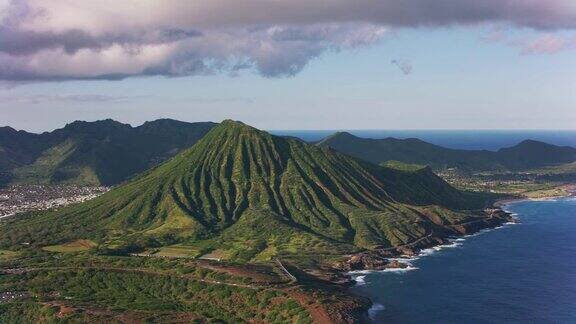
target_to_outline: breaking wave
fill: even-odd
[[[364,275],[359,275],[361,276],[356,276],[352,278],[355,280],[357,286],[361,286],[366,284],[365,279],[366,276]]]
[[[374,303],[370,309],[368,311],[368,315],[370,319],[374,320],[377,313],[378,313],[385,309],[385,306],[381,304],[377,303]]]

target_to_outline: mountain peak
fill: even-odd
[[[154,120],[150,121],[146,121],[140,126],[147,125],[155,124],[172,123],[186,123],[184,122],[169,118],[161,118]]]
[[[230,119],[226,119],[221,122],[222,127],[223,126],[228,127],[236,127],[249,128],[256,129],[240,121],[238,121]]]
[[[230,254],[233,259],[253,259],[267,248],[262,242],[277,244],[277,253],[291,253],[294,244],[300,244],[296,250],[306,251],[319,242],[328,250],[332,251],[337,241],[342,246],[368,248],[375,246],[395,246],[418,240],[426,231],[424,226],[431,226],[433,220],[422,220],[422,213],[403,208],[399,214],[395,206],[399,204],[408,204],[423,210],[431,205],[453,208],[476,207],[476,203],[431,173],[421,172],[407,173],[362,162],[351,157],[304,143],[283,139],[236,121],[226,120],[214,128],[192,147],[168,161],[140,175],[94,200],[54,212],[42,226],[50,226],[53,231],[43,240],[101,237],[102,241],[113,238],[109,234],[113,228],[114,236],[122,232],[122,240],[129,246],[145,236],[161,242],[191,242],[207,239],[237,240],[256,244],[248,254]],[[400,235],[393,233],[393,227],[398,223],[405,224]],[[218,248],[231,248],[224,244]]]
[[[132,128],[132,125],[122,123],[109,118],[108,119],[93,121],[85,121],[77,120],[71,123],[69,123],[62,129],[73,130],[97,129],[126,128]]]
[[[223,124],[244,124],[240,121],[237,121],[232,119],[226,119],[221,122]]]
[[[537,145],[543,145],[552,146],[552,144],[550,144],[535,140],[531,139],[527,139],[522,141],[518,144],[515,146],[520,146]]]
[[[511,147],[505,148],[500,149],[499,152],[507,152],[521,150],[553,150],[560,151],[558,150],[576,151],[576,149],[572,147],[568,146],[559,146],[531,139],[527,139],[522,141],[519,143]]]
[[[340,137],[341,138],[356,138],[356,136],[346,131],[339,131],[335,133],[331,136],[334,138]]]
[[[339,131],[322,139],[317,143],[318,146],[322,146],[327,143],[333,144],[341,141],[345,141],[357,139],[359,137],[357,137],[350,133],[345,131]]]
[[[548,143],[536,140],[531,139],[527,139],[512,147],[510,148],[538,148],[556,150],[568,150],[576,152],[576,148],[572,146],[561,146]]]
[[[2,126],[4,127],[0,127],[0,133],[16,133],[17,131],[13,128],[9,126]]]
[[[219,125],[215,127],[215,130],[225,130],[243,132],[251,132],[264,133],[258,129],[248,125],[240,121],[230,120],[232,119],[227,119],[222,121]]]

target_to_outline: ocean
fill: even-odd
[[[515,214],[520,222],[481,232],[463,239],[457,239],[448,246],[424,251],[423,255],[411,261],[412,266],[407,270],[361,273],[355,273],[359,283],[351,289],[356,293],[371,298],[374,304],[369,313],[372,323],[576,323],[576,198],[566,198],[546,201],[522,201],[507,205],[505,209]]]
[[[500,148],[513,146],[526,139],[538,140],[552,144],[566,146],[572,146],[576,147],[576,131],[518,130],[346,130],[359,137],[368,138],[384,138],[388,137],[405,138],[417,138],[438,145],[450,148],[460,149],[489,150],[496,150]],[[337,130],[272,130],[271,133],[277,135],[298,137],[306,141],[317,141],[335,133]]]

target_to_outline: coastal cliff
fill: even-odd
[[[434,233],[410,243],[390,248],[377,249],[365,251],[350,255],[348,258],[333,265],[335,269],[346,272],[350,271],[367,270],[383,270],[393,268],[405,268],[409,265],[393,259],[399,257],[412,257],[418,255],[420,251],[436,246],[450,243],[450,239],[460,236],[470,235],[482,230],[500,226],[505,223],[516,221],[511,214],[499,208],[494,208],[488,208],[483,211],[484,217],[476,220],[459,224],[455,224],[451,226],[452,231],[445,231]]]

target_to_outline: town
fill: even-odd
[[[97,186],[55,185],[12,185],[4,188],[0,188],[0,218],[8,217],[17,214],[31,211],[51,209],[85,201],[96,197],[109,190],[109,187]]]

